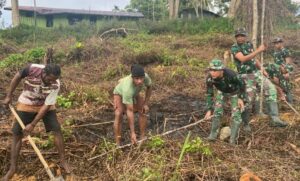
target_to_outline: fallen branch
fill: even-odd
[[[198,120],[198,121],[182,127],[171,130],[161,134],[155,135],[158,136],[165,136],[178,131],[192,127],[206,120],[207,119],[200,119],[202,120]],[[133,144],[125,144],[127,145],[120,146],[115,149],[107,151],[107,152],[101,154],[88,159],[88,161],[90,161],[103,156],[107,154],[115,151],[119,149],[122,149],[128,147],[133,146]],[[155,136],[150,136],[152,137],[148,137],[144,139],[138,141],[137,144],[141,143],[154,137]],[[211,118],[214,116],[209,117]]]
[[[128,31],[138,31],[137,29],[133,29],[119,28],[115,28],[108,30],[104,32],[99,36],[102,41],[105,35],[106,36],[108,34],[115,33],[116,35],[120,34],[121,36],[126,37],[128,35]]]
[[[86,124],[78,125],[68,126],[72,128],[86,127],[99,125],[110,124],[114,123],[114,121],[106,121],[108,122],[94,123]]]

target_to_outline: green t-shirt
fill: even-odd
[[[147,87],[151,85],[153,83],[148,75],[149,74],[145,74],[145,78],[144,83],[142,86],[138,86],[138,87],[134,85],[133,80],[131,75],[129,75],[121,79],[120,79],[118,84],[115,88],[113,92],[113,94],[117,94],[121,96],[122,98],[122,103],[125,104],[134,104],[134,97],[138,95],[138,94],[145,86]]]

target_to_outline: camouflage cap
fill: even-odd
[[[272,42],[273,43],[283,42],[283,39],[279,37],[277,37],[273,39]]]
[[[219,59],[214,59],[210,62],[209,67],[209,69],[212,70],[223,70],[225,68],[222,61]]]
[[[247,33],[245,28],[239,28],[235,30],[235,36],[242,35],[247,36]]]

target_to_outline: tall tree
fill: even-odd
[[[178,16],[180,1],[181,0],[168,0],[169,12],[169,19],[176,19]]]
[[[125,7],[125,10],[129,12],[129,11],[134,12],[139,12],[143,13],[143,14],[146,19],[150,19],[161,20],[168,14],[167,6],[168,2],[168,0],[131,0],[129,5]]]
[[[258,48],[257,47],[257,42],[258,26],[259,21],[258,18],[258,7],[257,0],[253,0],[253,18],[252,33],[252,41],[254,49]]]
[[[16,27],[20,25],[20,20],[19,9],[18,0],[11,0],[12,10],[12,19],[13,27]]]
[[[195,9],[196,13],[196,16],[199,17],[199,13],[198,11],[200,6],[200,12],[202,20],[203,18],[203,9],[209,10],[212,6],[212,2],[214,1],[211,0],[190,0],[192,4]]]
[[[236,15],[237,11],[241,4],[241,0],[231,0],[228,12],[228,17],[230,18],[234,18]]]

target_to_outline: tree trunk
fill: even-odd
[[[252,34],[252,41],[254,49],[258,48],[257,47],[257,42],[258,26],[258,13],[257,0],[253,0],[253,19]]]
[[[203,5],[201,0],[200,4],[201,18],[203,21]]]
[[[194,8],[195,10],[196,16],[198,19],[199,15],[199,8],[200,7],[196,6]]]
[[[174,0],[168,0],[169,4],[169,19],[173,19],[173,18],[174,14],[173,16],[174,12]]]
[[[16,27],[20,25],[20,18],[18,6],[18,0],[11,0],[12,10],[12,19],[13,27]]]
[[[236,13],[241,3],[241,0],[231,0],[230,5],[228,12],[228,17],[230,18],[234,18],[236,15]]]
[[[180,1],[181,0],[175,0],[174,13],[174,19],[178,18],[179,7]]]

